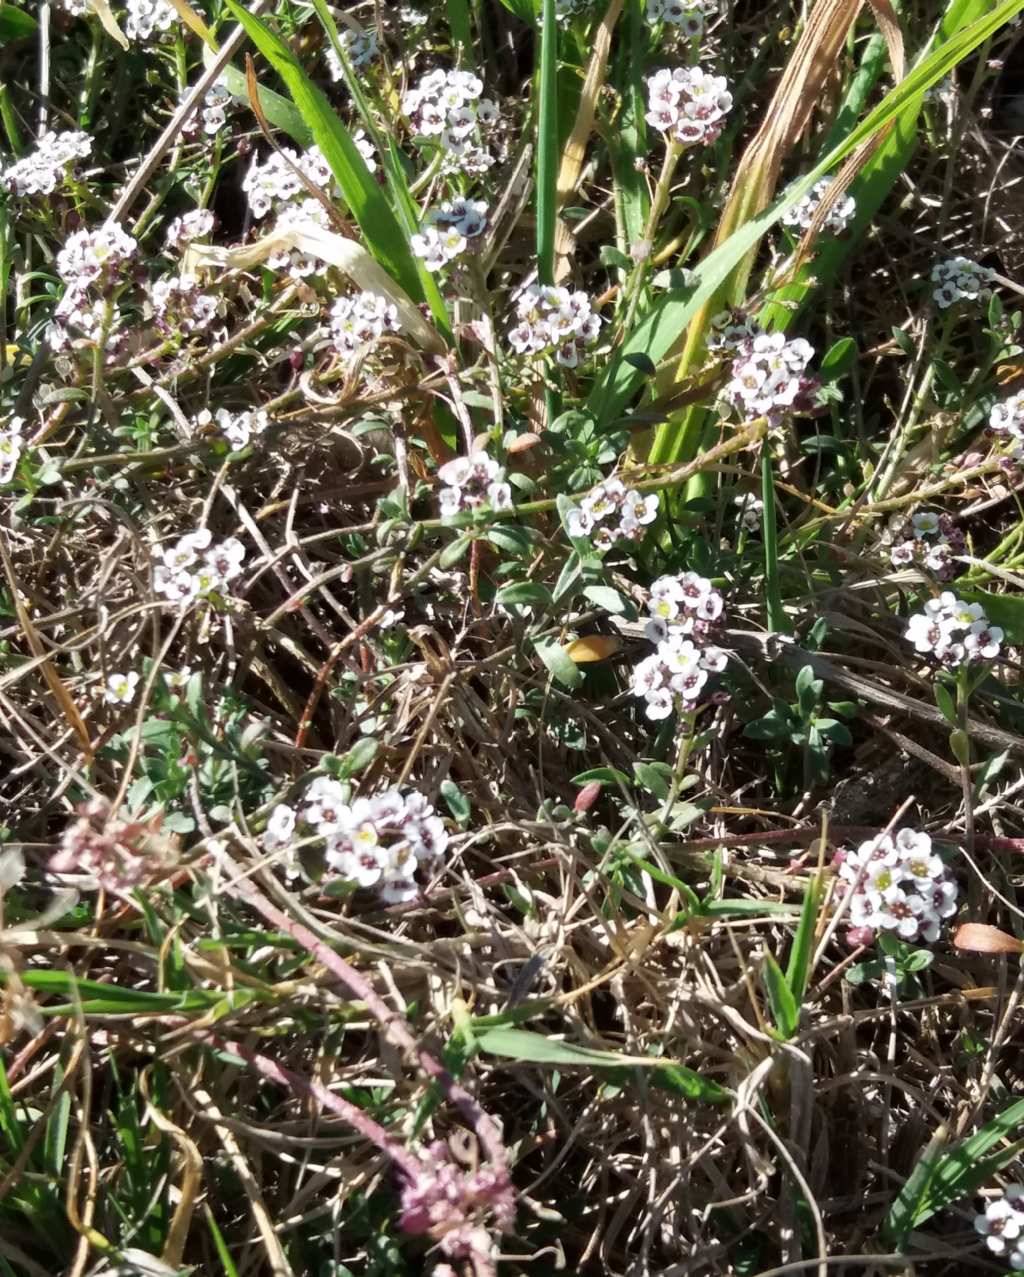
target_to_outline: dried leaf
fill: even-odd
[[[436,330],[427,322],[404,290],[361,244],[318,226],[312,222],[297,222],[267,235],[252,244],[229,248],[198,244],[191,244],[185,256],[184,269],[190,271],[197,267],[214,267],[244,270],[263,265],[273,255],[293,248],[339,269],[358,287],[384,296],[396,306],[401,329],[428,351],[443,353],[444,345]]]
[[[597,662],[608,659],[622,647],[621,640],[615,636],[593,635],[578,639],[566,645],[564,650],[569,659],[576,664]]]
[[[105,31],[126,51],[130,48],[128,40],[122,31],[113,13],[107,0],[88,0],[89,5],[98,17]]]
[[[958,949],[985,954],[1024,953],[1024,943],[1012,936],[991,925],[972,923],[966,923],[959,927],[953,938],[953,944]]]

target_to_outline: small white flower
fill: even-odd
[[[0,171],[0,186],[18,196],[45,195],[52,194],[79,160],[88,157],[92,150],[93,140],[87,133],[72,131],[58,133],[49,129],[37,138],[34,150]]]
[[[962,256],[956,256],[937,264],[932,270],[931,280],[936,286],[933,292],[933,297],[940,308],[944,309],[961,300],[975,301],[988,299],[992,294],[990,285],[994,277],[992,270]]]
[[[114,674],[109,676],[106,683],[104,694],[104,698],[108,704],[130,704],[134,701],[140,676],[135,672],[130,672],[126,674]]]
[[[293,808],[285,804],[277,804],[272,810],[268,819],[263,839],[265,845],[272,848],[284,846],[291,841],[296,825],[297,815]]]
[[[803,230],[810,229],[814,216],[832,184],[830,179],[825,178],[816,183],[810,192],[806,195],[782,217],[784,224]],[[821,229],[834,234],[840,234],[856,213],[856,203],[852,196],[844,194],[829,211]]]

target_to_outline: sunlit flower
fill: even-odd
[[[114,674],[109,676],[105,685],[104,698],[108,704],[129,704],[134,701],[140,676],[135,672],[130,672],[126,674]]]

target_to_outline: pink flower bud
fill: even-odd
[[[579,792],[574,802],[574,811],[579,814],[589,811],[599,797],[602,787],[602,783],[596,780],[587,783]]]

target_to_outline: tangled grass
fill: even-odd
[[[655,1275],[995,1273],[1024,1269],[1019,857],[1024,848],[1020,650],[1024,639],[1019,164],[1021,0],[754,5],[742,0],[448,0],[443,4],[45,0],[37,9],[0,5],[0,1273],[486,1277],[497,1272]]]

